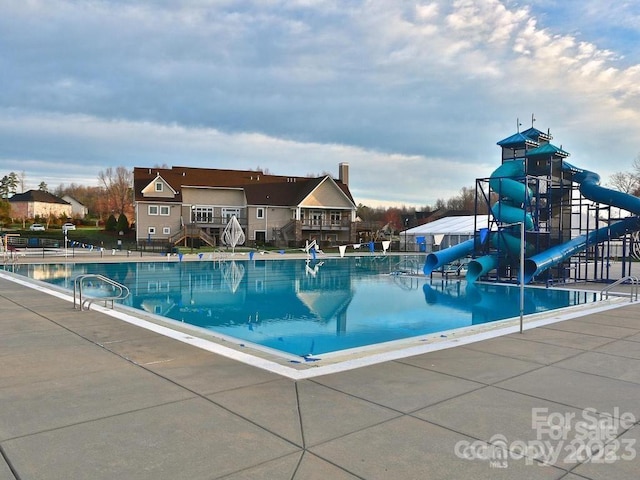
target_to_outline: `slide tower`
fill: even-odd
[[[600,177],[595,173],[578,168],[567,162],[568,152],[552,143],[552,134],[535,129],[532,121],[532,128],[520,131],[496,143],[501,149],[501,165],[487,178],[477,179],[475,207],[476,219],[475,237],[461,245],[428,254],[423,271],[428,274],[445,264],[464,256],[471,256],[467,273],[467,281],[489,280],[537,282],[606,281],[614,277],[619,278],[630,273],[630,255],[633,245],[633,233],[640,231],[640,198],[600,186]],[[520,272],[520,256],[523,252],[526,259],[524,272]],[[487,212],[491,213],[482,225],[478,219]],[[522,228],[524,228],[525,245],[521,248]]]

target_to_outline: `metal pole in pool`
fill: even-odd
[[[513,222],[515,223],[504,224],[500,225],[504,228],[505,227],[520,226],[520,268],[519,272],[520,298],[519,312],[520,322],[520,333],[523,333],[524,300],[524,271],[525,249],[525,222]]]
[[[523,333],[523,327],[524,305],[524,270],[525,248],[525,226],[524,222],[519,222],[520,230],[520,296],[520,333]]]

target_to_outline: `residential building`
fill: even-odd
[[[33,219],[37,218],[45,220],[64,218],[71,218],[72,214],[72,205],[68,202],[48,192],[39,190],[29,190],[27,192],[16,194],[9,198],[9,202],[11,206],[11,217],[18,219]]]
[[[183,167],[161,168],[134,168],[134,198],[136,214],[136,235],[138,242],[154,242],[161,241],[173,244],[191,241],[195,238],[214,246],[220,246],[223,232],[233,215],[243,228],[248,245],[299,246],[315,239],[321,245],[326,245],[355,242],[355,229],[356,207],[348,186],[348,164],[342,162],[339,166],[339,178],[335,179],[328,175],[313,178],[270,175],[259,171],[227,170]]]
[[[69,195],[65,195],[61,198],[70,204],[71,204],[72,208],[72,217],[75,218],[84,219],[88,213],[88,208],[83,204],[71,196]]]

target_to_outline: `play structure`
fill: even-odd
[[[529,129],[514,134],[498,142],[502,155],[502,163],[488,178],[476,179],[475,214],[477,219],[474,238],[443,250],[428,254],[423,271],[428,275],[461,258],[470,258],[466,278],[470,284],[478,280],[522,281],[526,282],[608,281],[612,277],[620,278],[630,274],[632,251],[640,229],[640,198],[600,186],[600,177],[595,173],[579,168],[565,161],[569,153],[551,143],[552,136],[531,126]],[[488,211],[491,215],[481,216]]]

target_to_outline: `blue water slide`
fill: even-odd
[[[439,268],[460,258],[462,258],[472,253],[474,249],[475,238],[474,240],[473,238],[440,251],[428,254],[425,263],[423,270],[425,275],[429,275],[434,271]]]
[[[624,219],[609,226],[598,229],[546,250],[525,260],[524,282],[528,283],[536,276],[553,266],[567,259],[591,245],[620,237],[627,233],[640,230],[640,218],[635,216]],[[599,186],[600,178],[596,173],[575,167],[567,162],[563,162],[563,170],[573,174],[573,181],[579,184],[580,193],[589,200],[623,209],[636,215],[640,215],[640,199],[634,196]]]
[[[526,184],[516,179],[525,176],[524,160],[514,160],[504,163],[491,174],[489,184],[492,191],[499,193],[501,199],[491,207],[492,215],[500,222],[506,224],[524,223],[525,229],[530,231],[534,226],[531,214],[525,212],[524,207],[531,201],[532,193]],[[482,276],[499,266],[500,260],[497,254],[491,254],[473,260],[469,263],[466,278],[468,282],[472,283]],[[520,252],[520,236],[511,234],[505,231],[493,234],[491,240],[492,245],[500,251],[515,255]]]
[[[524,160],[515,160],[504,163],[493,172],[490,178],[489,183],[492,190],[500,193],[501,199],[492,206],[492,213],[501,223],[512,223],[525,222],[525,229],[533,229],[533,219],[529,213],[525,214],[523,207],[532,196],[530,189],[523,183],[515,179],[525,175]],[[427,275],[447,264],[471,254],[474,250],[476,241],[480,240],[481,245],[487,240],[481,235],[476,239],[471,239],[443,250],[431,253],[427,256],[423,271]],[[482,275],[498,267],[499,258],[493,255],[488,255],[476,259],[470,262],[466,277],[468,281],[473,282]],[[501,242],[511,252],[518,252],[520,248],[520,236],[513,236],[503,231],[500,235],[491,236],[492,245]]]

